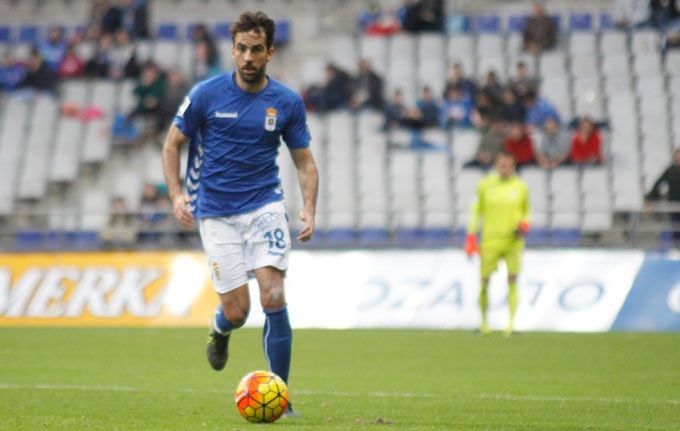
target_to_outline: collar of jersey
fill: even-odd
[[[244,90],[236,84],[235,75],[235,70],[232,70],[230,74],[229,85],[233,88],[238,92],[244,95],[252,96],[256,96],[262,94],[268,90],[271,84],[271,79],[268,74],[266,76],[267,80],[267,84],[264,88],[257,92],[249,92]]]

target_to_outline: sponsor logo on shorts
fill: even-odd
[[[216,261],[212,261],[210,265],[210,268],[212,272],[215,279],[216,280],[221,281],[221,274],[219,266],[219,263]]]
[[[280,217],[278,213],[273,212],[269,212],[259,216],[254,222],[255,226],[257,230],[262,232],[267,231],[279,226]]]

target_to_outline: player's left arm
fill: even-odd
[[[519,227],[519,231],[522,235],[526,235],[530,228],[531,219],[530,206],[529,191],[525,183],[521,183],[521,194],[522,198],[520,203],[521,207],[520,206],[521,219]]]
[[[298,240],[305,242],[311,239],[314,232],[314,227],[316,207],[318,191],[318,173],[310,148],[294,149],[290,148],[290,153],[297,170],[298,179],[303,198],[303,208],[299,214],[299,219],[305,224],[298,236]]]

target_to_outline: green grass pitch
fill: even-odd
[[[343,331],[295,330],[290,390],[293,403],[302,416],[267,425],[245,423],[234,407],[233,392],[240,378],[249,371],[264,368],[260,330],[241,329],[232,338],[230,361],[225,371],[217,373],[210,370],[203,353],[208,331],[197,329],[12,329],[0,329],[0,430],[244,430],[265,428],[280,430],[618,430],[680,430],[680,334],[635,334],[623,333],[589,334],[524,333],[506,339],[499,332],[483,338],[471,332],[423,330],[349,330]]]

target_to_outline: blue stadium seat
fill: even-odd
[[[360,231],[359,236],[359,245],[367,247],[384,246],[388,244],[390,238],[389,233],[386,229],[372,228]]]
[[[158,27],[156,36],[158,39],[169,40],[176,40],[178,35],[178,28],[177,24],[171,23],[161,23]]]
[[[71,231],[66,233],[66,248],[70,250],[97,250],[101,248],[101,241],[98,232],[94,231]]]
[[[455,230],[453,240],[454,246],[459,247],[463,247],[464,244],[466,239],[467,233],[467,232],[465,228],[459,228]]]
[[[396,235],[396,245],[403,247],[417,246],[421,245],[424,241],[424,230],[417,228],[406,228],[397,230]]]
[[[231,23],[229,22],[221,22],[214,25],[214,34],[217,39],[224,39],[228,40],[231,39],[231,31],[230,33]]]
[[[553,15],[549,16],[553,19],[557,28],[558,33],[561,31],[562,27],[561,28],[562,22],[562,17],[559,15]]]
[[[330,246],[346,246],[355,244],[356,240],[356,231],[353,229],[342,229],[338,228],[326,231],[326,244]]]
[[[520,33],[523,31],[526,19],[526,15],[515,15],[509,17],[508,24],[508,33]]]
[[[430,247],[446,246],[451,244],[452,236],[452,231],[449,229],[440,228],[442,229],[425,229],[423,237],[423,245]]]
[[[581,232],[577,229],[555,229],[551,232],[552,240],[552,244],[556,246],[576,246],[580,245],[581,239]]]
[[[23,43],[34,44],[38,42],[40,37],[39,30],[38,26],[32,25],[22,25],[19,30],[18,42]]]
[[[11,30],[9,26],[0,26],[0,43],[7,43],[11,41]]]
[[[474,28],[477,33],[499,33],[501,30],[501,23],[499,15],[490,15],[478,15],[474,17]]]
[[[194,29],[200,23],[191,23],[187,25],[186,30],[186,40],[192,40],[192,36]]]
[[[578,31],[593,31],[593,26],[592,17],[590,13],[572,13],[569,17],[569,32]]]
[[[548,230],[544,229],[531,229],[527,235],[525,241],[528,246],[544,246],[548,244],[550,235]]]
[[[282,45],[287,43],[290,41],[291,35],[290,21],[286,20],[276,21],[276,30],[274,40],[274,45]]]
[[[16,233],[12,249],[16,251],[35,251],[42,250],[46,244],[47,235],[46,232],[30,230],[21,230]]]
[[[599,23],[600,31],[613,29],[616,27],[612,15],[607,13],[601,13]]]

